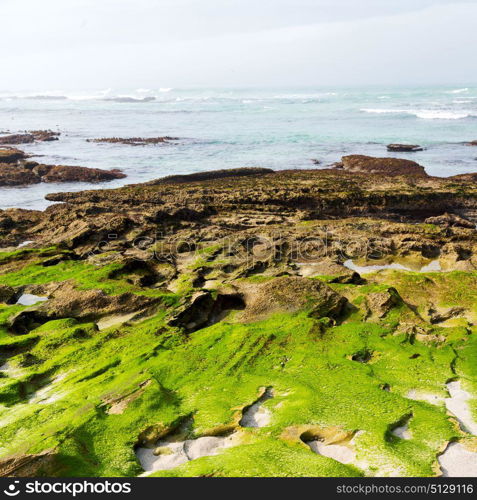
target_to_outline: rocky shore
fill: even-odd
[[[475,174],[443,178],[429,177],[421,165],[408,160],[350,155],[333,169],[276,171],[261,168],[227,170],[169,177],[116,189],[50,194],[47,199],[57,202],[43,212],[14,209],[0,211],[0,476],[135,476],[143,473],[170,476],[427,476],[449,474],[447,450],[476,457],[477,443],[473,425],[461,426],[461,406],[452,412],[448,382],[459,381],[468,394],[476,394],[477,186]],[[12,166],[22,161],[10,150]],[[36,303],[23,306],[25,294]],[[462,450],[448,446],[457,440]]]

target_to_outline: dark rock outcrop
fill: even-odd
[[[93,168],[75,166],[49,165],[40,164],[34,161],[26,160],[26,156],[22,151],[15,149],[0,149],[0,186],[12,186],[34,184],[42,182],[103,182],[126,177],[126,175],[118,170],[105,170]]]
[[[174,175],[147,182],[145,185],[176,184],[204,181],[232,177],[241,177],[262,174],[271,174],[275,172],[271,169],[258,167],[242,167],[244,168],[228,169],[214,171],[200,172],[191,174],[181,175]]]
[[[0,144],[16,145],[21,144],[26,144],[36,142],[48,142],[55,141],[59,139],[60,133],[47,130],[39,130],[23,133],[0,136]]]
[[[142,145],[149,145],[169,143],[170,142],[180,140],[176,137],[164,136],[161,137],[157,137],[145,138],[141,137],[123,138],[115,137],[111,138],[107,138],[87,139],[87,142],[101,143],[122,144],[135,146]]]
[[[418,145],[404,144],[389,144],[386,149],[390,152],[414,152],[423,151],[422,147]]]
[[[0,148],[0,164],[8,164],[17,163],[18,161],[26,158],[26,154],[24,152],[14,148]]]

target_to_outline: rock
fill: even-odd
[[[418,145],[402,144],[389,144],[386,149],[390,152],[414,152],[423,151],[422,147]]]
[[[33,143],[34,141],[43,142],[55,141],[59,139],[60,133],[47,130],[38,130],[20,134],[12,134],[8,135],[0,136],[0,144],[8,144],[13,145]]]
[[[174,175],[155,180],[145,183],[145,185],[174,184],[205,181],[233,177],[244,177],[253,175],[268,174],[275,173],[272,169],[256,167],[242,167],[244,168],[228,169],[205,172],[201,172],[184,175]]]
[[[36,184],[41,182],[41,178],[36,175],[30,170],[15,165],[7,164],[0,164],[0,186],[12,186],[25,185]]]
[[[245,297],[246,308],[242,316],[245,321],[256,321],[277,312],[293,313],[302,310],[308,310],[311,316],[317,318],[325,317],[336,318],[342,313],[348,302],[346,298],[342,296],[320,281],[299,277],[282,276],[260,284],[242,284]]]
[[[103,290],[92,290],[82,291],[75,289],[71,283],[65,282],[56,288],[52,293],[52,297],[38,306],[33,306],[18,313],[8,320],[11,331],[17,334],[25,334],[40,325],[50,320],[68,318],[72,317],[87,320],[95,320],[104,316],[119,313],[124,314],[142,311],[158,302],[158,299],[127,293],[114,296],[107,295]]]
[[[15,302],[16,294],[15,290],[11,287],[4,285],[0,285],[0,303],[9,304],[11,304]]]
[[[47,450],[37,454],[24,454],[7,457],[0,460],[0,477],[25,477],[58,476],[61,467],[58,461],[58,456],[55,450]]]
[[[189,333],[213,324],[221,319],[228,311],[244,309],[245,305],[243,299],[239,294],[219,294],[214,299],[214,295],[208,291],[200,291],[195,293],[192,297],[184,302],[174,314],[168,322],[169,326],[175,326],[183,328]]]
[[[137,145],[160,144],[168,143],[172,141],[177,141],[180,139],[176,137],[165,136],[161,137],[144,138],[142,137],[122,138],[116,137],[111,138],[107,138],[87,139],[88,142],[100,143],[123,144],[137,146]]]
[[[0,164],[8,164],[15,163],[22,159],[27,158],[24,152],[14,148],[0,148]]]
[[[448,177],[448,179],[453,180],[460,182],[464,182],[477,183],[477,173],[468,173],[464,174],[459,174],[454,176]]]
[[[318,262],[303,263],[299,266],[298,273],[299,275],[304,277],[323,276],[329,277],[328,282],[332,283],[351,284],[358,284],[362,282],[360,275],[356,272],[330,259],[323,259]]]
[[[380,318],[384,317],[389,313],[391,309],[402,302],[402,300],[399,294],[395,288],[390,288],[383,292],[379,292],[371,293],[367,294],[366,299],[367,305],[373,316]]]
[[[352,172],[381,174],[389,176],[399,176],[403,175],[410,176],[427,177],[424,167],[413,161],[403,159],[389,158],[378,158],[361,155],[350,155],[342,158],[343,169]]]
[[[475,141],[471,141],[467,143],[466,144],[470,146],[477,146],[477,140],[473,140]]]
[[[126,178],[125,174],[118,170],[105,170],[94,168],[71,166],[44,165],[33,162],[27,162],[14,165],[10,163],[6,164],[0,164],[0,186],[12,186],[34,184],[42,182],[104,182],[117,179]]]
[[[112,170],[104,170],[96,168],[81,167],[75,166],[47,166],[49,167],[46,172],[41,177],[41,182],[99,182],[108,181],[125,178],[127,175],[116,169]]]
[[[472,229],[476,229],[476,224],[455,214],[451,214],[447,212],[440,216],[432,217],[425,219],[425,223],[438,225],[446,227],[458,227]]]

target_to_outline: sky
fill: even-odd
[[[467,84],[477,83],[477,67],[475,63],[477,0],[148,0],[0,0],[2,63],[0,77],[0,90],[131,88],[187,87],[346,86],[374,85]]]

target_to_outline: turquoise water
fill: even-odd
[[[389,156],[384,145],[393,142],[409,142],[423,145],[427,150],[417,153],[392,155],[415,160],[422,164],[430,175],[444,176],[477,171],[477,148],[465,146],[463,142],[477,139],[477,87],[424,88],[306,89],[185,90],[171,89],[120,91],[114,90],[68,93],[58,91],[18,95],[6,92],[0,93],[0,130],[14,132],[23,130],[48,128],[63,132],[59,142],[25,145],[24,150],[38,156],[37,160],[42,162],[103,168],[120,168],[129,176],[125,179],[101,185],[81,184],[43,184],[21,188],[0,188],[0,207],[44,208],[49,204],[44,199],[45,193],[117,186],[149,180],[171,174],[247,166],[259,166],[280,169],[317,168],[310,160],[319,159],[324,167],[348,154],[367,154],[377,156]],[[104,137],[157,136],[162,135],[176,136],[182,138],[177,144],[142,146],[134,146],[87,143],[86,138]]]

